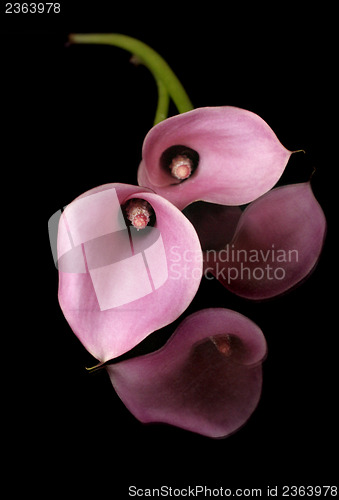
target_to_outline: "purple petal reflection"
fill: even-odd
[[[205,271],[210,271],[227,289],[240,296],[254,300],[270,298],[285,292],[300,283],[313,269],[318,261],[322,249],[326,231],[326,221],[323,211],[314,196],[309,182],[284,186],[274,189],[249,205],[243,213],[239,222],[233,239],[222,251],[205,253]]]
[[[58,237],[59,303],[70,326],[88,351],[100,361],[106,361],[122,354],[134,347],[149,334],[174,321],[189,305],[198,289],[202,273],[202,253],[197,235],[192,225],[180,211],[169,202],[144,188],[122,184],[108,184],[86,192],[67,206],[60,219]],[[154,211],[156,219],[153,227],[147,226],[139,231],[135,227],[127,225],[122,208],[127,201],[133,199],[146,200]]]
[[[284,148],[272,130],[264,120],[250,111],[230,106],[199,108],[164,120],[151,129],[145,139],[143,147],[143,158],[138,171],[138,184],[152,189],[169,200],[181,209],[198,200],[227,205],[240,205],[248,203],[259,197],[274,186],[282,174],[289,159],[291,152]],[[183,162],[182,157],[192,166],[192,173],[189,178],[178,180],[171,173],[171,165],[177,161]]]
[[[262,382],[262,371],[261,364],[266,354],[266,344],[265,339],[259,327],[246,317],[232,310],[216,308],[202,310],[187,317],[179,326],[168,342],[159,350],[150,354],[107,366],[108,373],[115,390],[126,406],[141,422],[162,422],[177,426],[210,437],[225,437],[239,429],[248,419],[256,407],[260,398]]]

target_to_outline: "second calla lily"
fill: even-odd
[[[227,289],[240,296],[254,300],[268,299],[286,292],[301,283],[308,277],[318,262],[323,246],[326,234],[326,218],[313,193],[310,182],[276,187],[250,204],[240,216],[234,235],[231,239],[227,226],[223,232],[223,220],[220,216],[214,220],[215,228],[219,223],[220,231],[219,242],[210,240],[212,250],[205,252],[205,269],[211,272]],[[224,207],[224,213],[230,213],[230,207]],[[223,236],[225,244],[215,245],[222,241]]]

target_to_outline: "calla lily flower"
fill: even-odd
[[[200,108],[166,119],[151,129],[145,139],[143,146],[142,159],[138,172],[138,184],[152,189],[173,203],[181,210],[191,203],[199,200],[227,205],[242,205],[250,202],[267,192],[274,186],[282,174],[291,154],[280,142],[272,130],[264,120],[252,112],[235,107],[225,106]]]
[[[198,238],[192,225],[181,212],[168,201],[144,188],[122,184],[108,184],[89,190],[69,204],[61,215],[58,232],[59,303],[71,328],[89,352],[101,362],[117,357],[135,346],[149,334],[174,321],[187,308],[197,291],[202,275],[202,253]],[[185,258],[189,252],[190,259]]]
[[[311,272],[317,264],[323,246],[326,230],[326,221],[323,211],[313,194],[310,182],[306,182],[275,188],[250,204],[244,211],[241,216],[232,239],[221,249],[217,248],[205,251],[205,272],[210,271],[227,289],[240,296],[253,300],[270,298],[285,292],[304,280]],[[226,229],[224,240],[228,240],[229,235]],[[215,219],[215,226],[219,221]]]
[[[243,315],[231,310],[219,308],[211,308],[194,313],[183,320],[167,343],[159,350],[136,358],[132,358],[106,367],[115,390],[128,409],[143,423],[160,422],[169,424],[210,437],[225,437],[239,429],[248,419],[256,408],[260,397],[262,384],[262,362],[266,355],[266,343],[262,332],[257,325]]]

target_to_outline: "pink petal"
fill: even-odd
[[[228,205],[241,205],[256,199],[274,186],[282,174],[290,156],[291,152],[283,147],[272,130],[263,119],[251,112],[235,107],[226,106],[201,108],[175,116],[161,122],[150,130],[145,139],[143,147],[143,159],[138,170],[138,184],[152,189],[169,200],[179,208],[182,209],[191,203],[199,200]],[[162,165],[162,155],[169,147],[184,146],[198,153],[199,157],[197,168],[189,178],[181,182],[174,179],[166,166]]]
[[[198,288],[202,272],[202,254],[198,238],[192,225],[180,211],[166,200],[144,188],[121,184],[108,184],[86,192],[67,206],[60,219],[58,237],[59,291],[59,302],[65,316],[74,332],[90,353],[102,362],[120,355],[134,347],[149,334],[172,322],[188,307]],[[139,231],[132,227],[127,228],[120,205],[133,197],[143,199],[150,203],[156,214],[155,227],[147,227]]]
[[[251,299],[265,299],[281,294],[298,284],[310,273],[317,263],[322,249],[326,231],[326,221],[323,211],[314,196],[309,182],[285,186],[274,189],[249,205],[243,213],[232,241],[222,250],[218,252],[207,252],[205,270],[213,273],[226,288],[238,295]]]
[[[262,381],[261,363],[266,354],[266,343],[260,328],[243,315],[227,309],[214,308],[202,310],[189,316],[180,325],[165,346],[155,352],[115,364],[107,365],[107,369],[113,385],[119,396],[130,411],[142,422],[163,422],[211,437],[224,437],[235,431],[246,422],[256,407],[260,398]]]

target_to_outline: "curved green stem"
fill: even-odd
[[[168,114],[170,99],[170,97],[165,86],[159,78],[158,80],[156,80],[158,91],[158,103],[155,117],[154,121],[154,125],[155,125],[163,120],[167,118]]]
[[[165,60],[155,51],[143,42],[128,36],[119,34],[70,34],[69,39],[70,43],[83,44],[99,44],[112,45],[127,50],[137,57],[152,73],[158,85],[159,97],[159,101],[156,116],[157,123],[163,119],[164,113],[168,113],[168,95],[171,97],[179,112],[182,113],[192,110],[193,106],[183,86]]]

